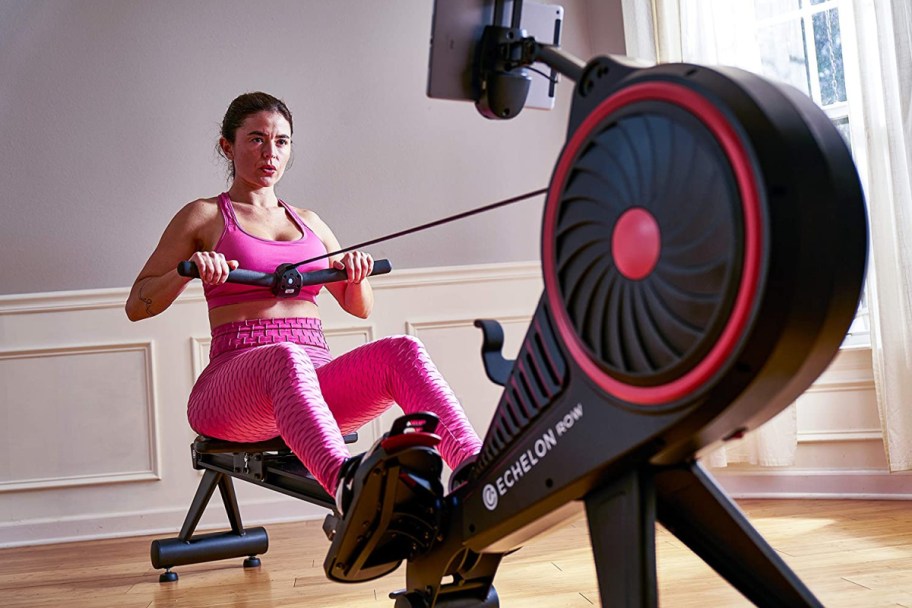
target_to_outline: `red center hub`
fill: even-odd
[[[631,280],[640,280],[648,276],[657,264],[661,249],[661,237],[658,224],[652,214],[642,208],[638,207],[627,210],[622,214],[614,228],[612,236],[612,254],[616,265],[620,273],[625,277]]]

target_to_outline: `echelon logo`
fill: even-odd
[[[486,484],[482,491],[482,498],[486,508],[492,511],[498,507],[500,497],[505,495],[524,475],[528,473],[556,446],[558,441],[570,430],[583,415],[583,405],[579,403],[551,428],[546,431],[527,449],[492,483]]]

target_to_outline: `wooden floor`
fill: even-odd
[[[321,568],[327,545],[318,522],[269,526],[270,548],[260,569],[244,571],[237,560],[179,568],[181,578],[177,583],[158,584],[158,573],[149,566],[149,537],[0,550],[0,606],[7,608],[29,607],[106,608],[193,607],[292,607],[349,608],[393,606],[386,594],[404,585],[404,567],[382,579],[352,586],[327,582]],[[900,501],[749,501],[739,503],[755,526],[827,607],[912,607],[912,504]],[[505,559],[495,582],[504,608],[588,607],[600,604],[585,521],[581,519],[531,543]],[[657,545],[660,606],[716,608],[750,605],[671,535],[660,528],[657,532]]]

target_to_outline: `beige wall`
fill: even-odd
[[[275,0],[253,3],[242,0],[80,0],[0,0],[0,245],[0,294],[129,286],[176,209],[193,198],[214,195],[225,187],[225,171],[214,152],[219,122],[229,101],[243,91],[262,89],[286,99],[295,115],[295,160],[278,191],[291,202],[317,210],[334,227],[342,244],[352,243],[545,186],[564,138],[571,84],[564,80],[554,112],[528,110],[512,121],[495,123],[482,119],[470,103],[431,100],[425,96],[432,0]],[[538,259],[539,200],[372,248],[375,255],[392,258],[399,268]],[[603,28],[593,26],[587,0],[565,0],[564,48],[586,59],[594,37],[620,37],[613,43],[623,49],[622,31],[613,21]]]
[[[171,535],[179,528],[200,476],[190,465],[189,445],[194,435],[186,421],[186,399],[196,375],[207,361],[208,328],[201,288],[196,283],[163,315],[141,323],[129,323],[121,311],[127,288],[0,297],[0,546],[158,532]],[[329,343],[336,354],[385,335],[408,333],[420,338],[466,408],[472,423],[484,434],[502,390],[486,380],[479,355],[480,333],[473,325],[474,318],[496,318],[505,325],[505,356],[514,357],[542,291],[539,265],[529,262],[406,270],[375,279],[376,311],[369,320],[354,319],[328,303],[322,310]],[[740,465],[714,471],[724,488],[739,496],[805,496],[907,498],[912,497],[912,476],[888,474],[877,422],[869,350],[846,351],[798,402],[799,448],[795,467],[761,468]],[[324,516],[324,510],[245,483],[237,484],[244,518],[249,524]],[[388,427],[391,415],[362,429],[362,441],[351,449],[361,452]],[[215,503],[203,523],[207,526],[225,526],[224,514]]]
[[[131,325],[121,311],[127,288],[171,215],[186,199],[219,191],[224,173],[213,152],[218,121],[229,99],[240,91],[263,88],[286,98],[296,113],[298,156],[280,191],[289,200],[314,207],[334,225],[342,242],[352,242],[544,185],[563,140],[569,96],[568,82],[561,85],[555,112],[527,112],[506,124],[484,121],[469,104],[425,99],[424,93],[431,0],[264,2],[256,14],[242,1],[0,0],[0,257],[0,370],[0,546],[178,529],[199,475],[190,468],[185,407],[192,380],[206,359],[207,327],[201,291],[194,285],[165,316]],[[505,323],[509,352],[515,352],[542,289],[537,267],[539,224],[536,202],[374,249],[405,270],[377,280],[377,313],[368,323],[350,319],[329,305],[324,312],[331,345],[337,353],[384,334],[409,332],[421,338],[483,432],[501,391],[483,378],[473,318],[496,317]],[[716,471],[725,487],[740,495],[910,497],[910,476],[887,475],[877,425],[869,352],[845,352],[810,392],[799,400],[799,462],[788,470],[739,467]],[[623,27],[618,20],[620,1],[566,0],[565,44],[575,54],[621,52]],[[250,523],[321,516],[320,509],[242,483],[238,493]],[[361,448],[385,425],[380,422],[364,430]],[[224,521],[217,512],[205,520],[210,526]]]
[[[194,436],[186,420],[186,401],[194,379],[208,360],[209,331],[201,287],[194,283],[163,316],[132,324],[122,314],[126,288],[19,296],[0,296],[0,503],[0,547],[5,546],[159,532],[171,534],[180,527],[201,475],[191,467],[189,446]],[[368,321],[351,317],[326,301],[323,320],[331,350],[336,354],[385,335],[409,333],[420,338],[466,408],[467,414],[480,433],[485,433],[501,391],[485,378],[479,351],[481,337],[473,322],[476,317],[501,319],[507,339],[505,354],[516,354],[542,289],[538,263],[527,263],[407,270],[374,279],[376,310]],[[324,517],[323,509],[241,482],[237,489],[243,516],[248,523]],[[361,441],[350,448],[356,453],[368,448],[397,413],[361,428]],[[225,515],[216,498],[203,526],[225,526]]]

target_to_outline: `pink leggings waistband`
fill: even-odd
[[[320,319],[308,317],[298,318],[256,319],[227,323],[213,328],[210,350],[210,361],[224,354],[241,349],[283,342],[289,342],[324,351],[329,359],[329,349],[324,336]]]

